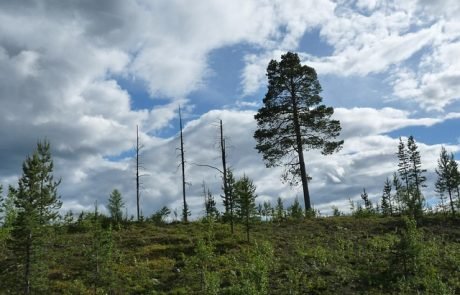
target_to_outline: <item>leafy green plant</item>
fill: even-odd
[[[218,264],[218,258],[214,251],[215,251],[214,240],[214,227],[213,218],[208,218],[207,228],[204,232],[204,236],[200,237],[196,242],[195,251],[195,255],[187,259],[186,260],[186,271],[195,281],[199,281],[199,290],[200,294],[209,295],[213,295],[218,294],[220,287],[220,279],[219,274],[216,268]]]
[[[233,279],[232,286],[227,289],[223,294],[237,294],[260,295],[269,293],[270,272],[274,264],[274,251],[272,245],[267,242],[256,243],[251,247],[246,248],[242,257],[238,260],[240,261],[236,266],[237,268],[234,273],[236,274]]]

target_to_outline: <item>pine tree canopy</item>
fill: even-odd
[[[61,203],[57,194],[57,187],[61,181],[54,181],[53,173],[53,162],[51,158],[50,145],[48,141],[37,142],[37,149],[32,156],[28,156],[23,165],[23,174],[18,183],[17,195],[15,201],[15,205],[19,213],[32,214],[37,216],[39,224],[45,224],[55,219],[58,215],[57,210],[61,207]]]
[[[256,188],[252,181],[245,175],[235,183],[234,188],[235,186],[235,207],[237,215],[241,219],[248,217],[248,218],[252,218],[257,212],[255,200],[257,196],[255,192]]]
[[[410,167],[408,176],[410,181],[415,185],[417,190],[420,192],[421,187],[426,187],[425,183],[427,178],[422,174],[427,170],[421,168],[421,156],[419,150],[418,152],[418,147],[413,136],[408,137],[407,149],[408,151],[408,156],[410,163]]]
[[[108,207],[111,218],[117,223],[122,221],[123,215],[122,209],[125,205],[120,192],[116,189],[114,189],[110,195],[109,198]]]
[[[383,192],[381,200],[381,205],[382,213],[385,215],[391,215],[393,214],[392,205],[391,194],[392,186],[391,182],[389,178],[387,178],[384,185]]]
[[[449,155],[443,146],[438,160],[438,167],[435,171],[438,176],[435,186],[436,191],[443,197],[446,192],[449,198],[452,214],[455,214],[455,205],[453,199],[453,192],[458,188],[459,184],[458,174],[459,174],[457,162],[456,162],[452,153]]]
[[[314,69],[306,65],[301,65],[298,55],[294,53],[289,52],[281,56],[281,61],[272,60],[267,67],[268,90],[263,101],[264,105],[255,116],[258,127],[254,134],[257,143],[256,148],[262,155],[267,167],[282,166],[286,168],[283,179],[293,185],[297,184],[301,180],[304,190],[304,196],[306,204],[306,209],[310,209],[310,203],[307,182],[308,178],[303,157],[303,150],[319,149],[324,154],[330,154],[341,149],[343,141],[333,141],[339,136],[341,129],[339,120],[330,119],[334,112],[333,108],[322,105],[321,87]]]

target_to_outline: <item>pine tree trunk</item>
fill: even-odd
[[[246,229],[247,241],[249,244],[250,239],[249,241],[249,210],[246,215]]]
[[[456,216],[455,215],[454,203],[452,197],[452,192],[450,188],[448,190],[450,202],[452,214],[452,216]]]
[[[299,119],[298,109],[296,97],[294,89],[294,84],[291,79],[291,91],[293,111],[293,116],[294,126],[296,137],[297,150],[298,154],[300,169],[302,186],[303,190],[304,199],[305,207],[305,211],[311,210],[310,196],[308,186],[308,181],[305,164],[304,159],[301,133]]]
[[[232,236],[234,233],[234,217],[233,219],[234,213],[233,202],[231,202],[230,205],[230,218],[231,232]]]
[[[457,186],[456,190],[457,192],[457,199],[458,205],[460,208],[460,186]]]
[[[393,214],[393,210],[392,205],[391,195],[389,195],[389,199],[388,200],[389,204],[390,216],[394,215]]]
[[[32,233],[29,233],[26,244],[26,257],[25,261],[24,280],[24,293],[26,294],[30,294],[31,288],[30,278],[31,258],[31,253]]]

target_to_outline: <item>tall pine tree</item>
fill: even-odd
[[[409,166],[410,166],[406,147],[401,137],[399,138],[398,153],[397,151],[398,162],[398,174],[401,180],[398,185],[399,191],[401,198],[401,202],[405,204],[409,202],[410,198],[410,194],[409,171]]]
[[[11,235],[10,246],[15,255],[17,261],[18,270],[22,270],[21,280],[24,294],[30,294],[35,287],[34,293],[44,292],[39,288],[43,287],[38,278],[42,275],[44,270],[43,263],[45,263],[43,255],[44,238],[46,231],[46,226],[55,221],[58,216],[58,210],[61,206],[60,198],[57,193],[57,187],[61,181],[54,181],[53,174],[53,162],[51,157],[50,144],[46,140],[42,142],[38,142],[36,150],[31,157],[29,155],[23,164],[23,174],[19,180],[18,184],[18,188],[15,192],[15,208],[17,215],[13,223],[13,229]]]
[[[411,191],[413,194],[412,198],[415,205],[414,212],[414,216],[419,216],[422,214],[424,199],[421,190],[422,188],[426,187],[426,178],[424,173],[426,173],[426,169],[422,169],[421,158],[419,150],[417,145],[413,136],[408,137],[407,145],[408,157],[410,164],[408,177],[412,187]]]
[[[439,176],[435,184],[436,191],[442,196],[446,193],[449,198],[451,210],[452,215],[455,215],[455,204],[453,196],[458,187],[457,176],[458,172],[458,168],[454,159],[454,154],[449,155],[444,147],[442,147],[439,159],[438,160],[438,167],[436,170],[436,174]]]
[[[340,134],[341,129],[340,122],[331,118],[334,112],[334,108],[323,105],[320,94],[322,90],[315,70],[309,66],[300,64],[299,56],[295,53],[289,52],[281,56],[281,61],[271,60],[267,68],[268,90],[263,101],[264,105],[255,116],[258,127],[254,134],[257,143],[256,148],[262,155],[267,167],[283,165],[286,169],[283,178],[291,184],[297,184],[300,178],[302,185],[306,212],[311,209],[310,196],[308,186],[309,177],[307,173],[303,152],[312,149],[318,149],[325,155],[338,151],[343,146],[343,141],[334,141]]]
[[[387,178],[384,185],[381,203],[382,214],[385,215],[393,215],[392,200],[391,192],[392,188],[391,181]]]
[[[407,145],[406,146],[400,137],[400,144],[399,142],[397,157],[398,155],[398,173],[401,180],[399,187],[398,194],[402,202],[401,207],[403,207],[407,213],[415,217],[420,216],[423,212],[424,199],[421,191],[423,187],[425,187],[426,178],[423,174],[427,171],[421,167],[421,158],[419,150],[418,152],[418,147],[413,136],[410,136],[407,141]]]

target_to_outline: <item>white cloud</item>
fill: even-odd
[[[417,69],[413,70],[406,68],[394,74],[394,91],[396,95],[402,98],[411,99],[421,104],[424,108],[441,111],[452,102],[460,99],[460,62],[457,57],[460,47],[460,42],[454,42],[450,43],[442,43],[434,49],[431,54],[425,56]]]
[[[415,1],[398,1],[388,5],[383,1],[359,1],[357,5],[367,13],[352,11],[346,1],[257,0],[251,1],[203,1],[192,5],[185,0],[165,1],[80,1],[68,2],[39,0],[31,4],[25,1],[4,1],[0,3],[0,136],[0,148],[3,154],[0,175],[5,183],[13,183],[25,155],[30,154],[37,139],[46,137],[51,140],[56,161],[56,175],[62,177],[61,193],[67,208],[91,208],[96,198],[102,204],[114,187],[120,189],[127,199],[131,213],[134,205],[134,183],[133,162],[128,158],[113,162],[107,159],[130,149],[135,141],[135,125],[141,125],[141,141],[146,145],[142,156],[149,176],[144,177],[143,203],[147,214],[163,205],[177,206],[181,188],[175,149],[178,144],[175,138],[162,139],[151,135],[171,126],[179,103],[191,110],[193,103],[188,96],[193,91],[205,86],[210,71],[207,58],[213,50],[236,44],[248,44],[256,50],[245,57],[246,66],[241,73],[243,92],[247,95],[259,89],[264,83],[266,65],[271,58],[278,58],[287,50],[295,50],[305,32],[318,28],[322,39],[335,48],[331,57],[319,58],[301,52],[302,60],[315,63],[320,70],[340,75],[364,75],[368,73],[386,71],[394,64],[400,64],[422,48],[434,45],[416,69],[400,67],[403,71],[394,75],[395,93],[403,98],[418,99],[427,107],[441,108],[458,98],[459,89],[456,85],[459,65],[455,60],[458,49],[458,23],[449,7],[438,5],[427,6],[423,18],[415,17]],[[456,114],[432,118],[412,118],[410,113],[395,109],[339,109],[335,114],[343,123],[346,145],[341,153],[327,158],[308,153],[308,167],[314,177],[312,188],[315,203],[320,204],[356,194],[356,183],[365,183],[372,187],[380,186],[380,176],[390,171],[395,141],[382,133],[408,126],[430,126]],[[253,111],[210,111],[186,125],[187,178],[194,184],[188,190],[195,212],[200,209],[200,182],[206,178],[215,194],[220,190],[219,177],[214,171],[196,167],[190,163],[219,164],[219,155],[215,148],[217,133],[215,125],[218,118],[223,118],[229,142],[229,161],[239,175],[245,172],[254,179],[261,198],[280,197],[292,199],[300,190],[290,190],[279,182],[280,169],[266,169],[255,150],[252,135],[254,128]],[[163,104],[150,110],[133,110],[133,97],[116,83],[115,76],[141,78],[152,96],[167,97]],[[442,22],[431,25],[430,11],[442,11]],[[245,98],[236,107],[255,106],[254,101]],[[438,147],[424,146],[424,151],[431,152]]]
[[[318,59],[314,58],[306,61],[318,70],[318,72],[325,74],[330,73],[345,75],[366,75],[370,73],[377,73],[385,71],[392,65],[397,64],[409,58],[416,52],[420,50],[432,41],[439,30],[436,26],[413,33],[409,33],[402,35],[395,34],[395,35],[390,34],[381,38],[377,35],[371,35],[356,44],[346,46],[342,51],[331,57],[321,58]]]
[[[406,112],[386,108],[381,110],[355,108],[353,109],[337,109],[337,115],[341,118],[345,143],[341,152],[328,156],[322,156],[316,151],[305,152],[307,168],[313,179],[310,183],[312,202],[320,208],[328,209],[332,203],[342,207],[343,200],[350,198],[358,198],[364,186],[371,196],[380,194],[386,177],[390,177],[397,168],[396,150],[399,141],[384,134],[391,130],[417,125],[430,126],[436,123],[441,123],[443,118],[436,121],[411,119]],[[221,110],[213,110],[186,124],[184,131],[186,158],[186,177],[191,186],[187,186],[187,195],[194,215],[199,214],[202,210],[201,184],[204,179],[220,204],[221,185],[220,174],[213,169],[194,165],[205,164],[221,167],[220,156],[217,144],[218,140],[218,120],[222,119],[224,123],[224,132],[227,138],[228,148],[228,164],[234,169],[236,176],[247,175],[254,180],[260,198],[274,202],[279,195],[289,203],[297,196],[302,200],[301,187],[291,188],[279,181],[283,168],[265,168],[261,157],[254,148],[255,142],[252,136],[255,128],[254,111]],[[143,179],[142,203],[146,215],[164,205],[181,210],[181,178],[177,148],[179,144],[178,137],[151,143],[144,149],[141,158],[147,174]],[[92,158],[81,165],[75,173],[86,175],[77,191],[87,197],[80,199],[79,206],[89,206],[97,197],[100,203],[104,203],[109,192],[116,187],[124,193],[130,207],[130,212],[134,212],[134,162],[128,159],[120,163],[110,163],[97,158]],[[434,175],[432,175],[441,146],[418,143],[422,155],[423,167],[429,170],[429,187],[426,193],[427,197],[435,197],[433,190]],[[349,131],[359,125],[369,126],[368,130],[362,133]],[[456,151],[460,150],[460,146],[447,146],[449,150]],[[70,174],[63,179],[72,179]]]
[[[150,90],[154,94],[170,96],[183,96],[203,85],[208,74],[207,57],[212,50],[226,46],[241,43],[248,43],[263,48],[271,48],[281,40],[282,47],[290,48],[296,44],[308,27],[316,25],[325,20],[333,12],[334,4],[327,0],[316,2],[300,1],[296,0],[288,1],[228,1],[224,3],[219,1],[204,1],[191,5],[186,1],[143,2],[144,10],[143,16],[148,20],[138,30],[148,30],[130,67],[131,72],[143,78],[148,81]],[[280,34],[280,28],[284,28],[286,32]]]
[[[288,50],[296,50],[299,42],[304,32],[314,28],[318,28],[322,39],[333,47],[334,51],[332,55],[318,58],[307,53],[301,53],[303,61],[314,67],[320,74],[351,75],[364,75],[386,71],[391,65],[399,63],[407,59],[432,41],[439,28],[437,24],[413,32],[409,30],[414,21],[414,15],[415,5],[402,5],[395,2],[385,5],[376,1],[359,1],[357,6],[369,10],[370,14],[366,15],[352,9],[349,4],[340,2],[336,5],[322,5],[329,8],[321,10],[319,16],[314,18],[316,21],[304,21],[297,24],[303,28],[302,34],[294,34],[290,36],[296,42],[283,43],[260,54],[246,56],[246,67],[243,73],[243,82],[244,94],[250,94],[257,90],[263,81],[266,65],[271,58],[279,58],[281,52]],[[291,14],[298,10],[292,9]]]
[[[300,53],[303,62],[315,68],[320,75],[329,74],[341,76],[365,75],[379,73],[389,73],[391,78],[389,80],[394,89],[395,97],[404,101],[409,100],[420,104],[423,109],[442,111],[451,103],[460,99],[459,77],[460,67],[455,56],[459,50],[460,24],[457,17],[460,6],[457,1],[364,1],[360,0],[356,2],[357,11],[350,2],[344,1],[336,3],[333,10],[321,14],[320,22],[298,22],[298,31],[305,32],[312,28],[319,28],[321,39],[333,48],[331,56],[317,57],[306,52]],[[291,34],[291,42],[282,43],[256,54],[248,54],[245,59],[246,65],[242,73],[243,95],[252,95],[265,83],[265,69],[270,59],[279,59],[280,55],[287,50],[297,50],[297,43],[303,35]],[[417,52],[422,55],[421,60],[411,60]]]
[[[437,123],[439,123],[449,118],[454,118],[459,114],[449,114],[448,116],[440,118],[410,118],[410,113],[406,111],[387,107],[382,109],[366,108],[357,108],[350,108],[352,109],[338,108],[335,109],[334,117],[340,121],[342,126],[344,136],[349,137],[360,137],[365,135],[380,134],[386,133],[406,127],[413,126],[431,126]],[[356,119],[358,116],[362,121]]]

